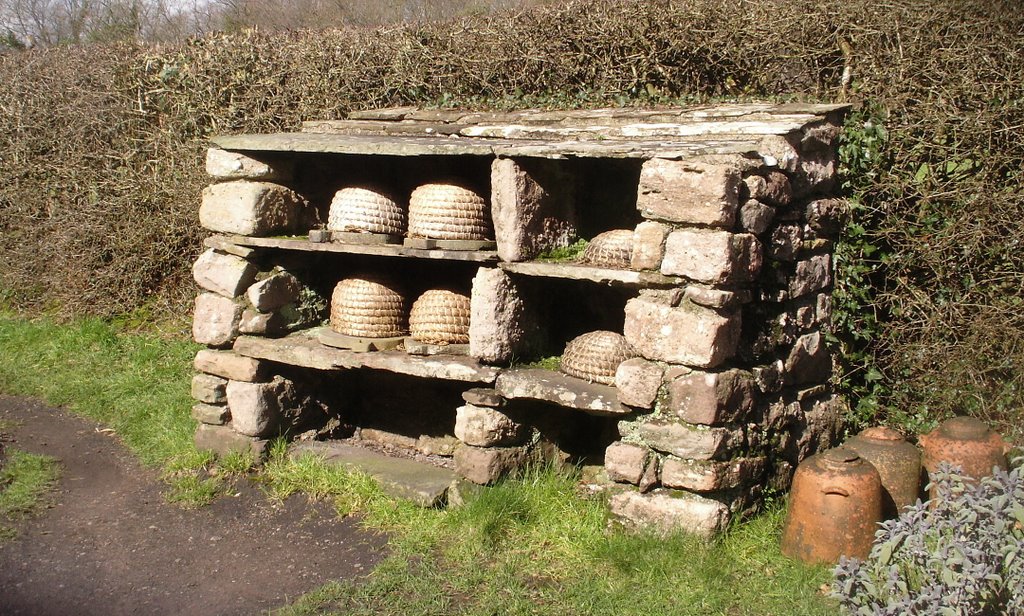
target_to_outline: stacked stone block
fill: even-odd
[[[711,533],[757,505],[765,488],[786,489],[798,461],[836,441],[840,413],[828,384],[832,361],[823,337],[829,323],[833,241],[842,225],[843,203],[827,195],[835,187],[834,126],[816,127],[804,139],[766,138],[761,158],[735,156],[678,161],[653,159],[643,163],[636,204],[645,220],[636,227],[632,266],[682,278],[686,284],[675,290],[644,291],[626,304],[625,336],[642,357],[622,364],[616,378],[620,402],[637,410],[619,423],[621,438],[606,449],[605,464],[609,478],[618,484],[611,497],[611,509],[626,523],[668,529],[678,527]]]
[[[454,410],[456,447],[445,446],[458,474],[477,484],[490,484],[534,459],[567,460],[552,434],[573,431],[568,421],[595,416],[616,434],[601,436],[613,512],[627,524],[712,533],[758,506],[765,489],[786,490],[797,462],[836,441],[840,412],[828,384],[832,362],[824,339],[831,319],[832,251],[846,209],[835,197],[837,113],[817,113],[817,119],[795,130],[788,119],[750,121],[742,135],[698,134],[692,140],[711,143],[707,148],[654,149],[640,157],[622,147],[614,157],[637,159],[635,228],[628,272],[610,279],[635,291],[623,307],[623,335],[639,356],[619,364],[614,386],[586,382],[556,372],[510,368],[515,359],[530,358],[552,335],[524,276],[575,277],[563,269],[556,275],[513,267],[576,240],[588,215],[581,170],[600,148],[600,141],[570,144],[584,153],[568,163],[555,140],[524,155],[490,154],[491,213],[497,241],[496,262],[479,267],[472,280],[468,354],[477,362],[468,370],[486,369],[495,385],[463,391],[463,404]],[[194,338],[209,347],[197,356],[194,387],[197,444],[206,449],[261,451],[301,404],[297,386],[269,362],[242,357],[229,350],[240,334],[278,337],[302,326],[296,305],[304,291],[299,270],[266,264],[268,255],[215,236],[195,264],[195,280],[202,290],[196,301]],[[204,227],[224,235],[265,236],[309,230],[312,208],[289,186],[295,169],[280,160],[270,163],[232,152],[211,148],[206,169],[215,182],[205,190],[199,216]],[[445,360],[388,356],[388,364],[369,362],[374,367],[427,378],[446,378]],[[398,436],[364,427],[363,439],[393,442]],[[423,369],[422,362],[438,361],[438,368]],[[414,140],[400,132],[403,149]],[[328,360],[317,369],[338,368]],[[548,413],[554,404],[568,412]]]
[[[297,308],[303,286],[294,275],[275,267],[262,272],[254,250],[212,238],[193,266],[193,277],[201,290],[196,299],[193,322],[193,339],[208,347],[197,354],[194,366],[197,372],[192,381],[193,417],[200,423],[194,437],[198,448],[222,455],[233,451],[263,456],[269,438],[283,428],[288,415],[302,405],[293,381],[273,373],[270,363],[236,354],[229,348],[240,334],[279,336],[302,324]],[[204,192],[199,217],[205,228],[227,234],[262,235],[295,229],[303,216],[304,200],[284,183],[292,179],[292,165],[282,162],[273,165],[236,153],[211,148],[207,155],[207,171],[214,181]]]

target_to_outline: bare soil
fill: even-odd
[[[45,513],[20,525],[17,539],[0,546],[0,615],[60,615],[257,614],[285,604],[331,580],[355,579],[368,573],[384,554],[385,538],[360,529],[354,519],[339,520],[327,503],[310,503],[302,496],[275,503],[245,479],[230,494],[199,510],[186,510],[163,500],[164,485],[153,470],[141,467],[113,435],[98,425],[30,399],[0,396],[0,419],[8,423],[4,437],[12,447],[57,458],[64,467],[59,489]]]

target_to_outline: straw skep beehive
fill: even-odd
[[[393,198],[385,193],[366,187],[351,186],[343,188],[335,193],[330,206],[327,228],[332,231],[377,233],[382,234],[401,235],[405,233],[406,217],[404,210]]]
[[[410,198],[408,220],[408,233],[410,237],[421,237],[442,240],[487,240],[491,234],[489,208],[485,199],[472,190],[456,184],[446,183],[431,183],[419,186],[413,192]]]
[[[405,298],[392,281],[379,277],[366,276],[343,279],[336,285],[332,295],[330,326],[336,332],[353,337],[376,338],[398,337],[407,333],[406,321]]]
[[[409,317],[411,337],[419,341],[434,344],[469,344],[470,310],[470,296],[445,289],[432,289],[423,293],[413,304]]]
[[[611,331],[599,330],[578,336],[567,344],[561,362],[561,370],[571,376],[607,385],[613,385],[616,371],[620,363],[637,355],[622,335]]]
[[[633,246],[633,230],[627,229],[616,229],[601,233],[593,238],[586,247],[582,256],[582,262],[599,267],[622,268],[629,268],[630,264]]]

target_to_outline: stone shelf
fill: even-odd
[[[431,356],[414,356],[401,351],[387,351],[359,352],[328,347],[319,342],[319,328],[313,328],[276,339],[242,335],[234,342],[234,351],[241,355],[295,366],[325,370],[368,368],[419,377],[475,383],[495,383],[501,368],[482,365],[473,358],[462,356],[435,355]]]
[[[601,139],[593,133],[580,134],[577,140],[553,141],[550,134],[538,132],[522,139],[520,134],[510,134],[510,138],[496,138],[480,131],[497,127],[466,128],[463,135],[446,136],[438,133],[416,133],[417,127],[411,127],[412,134],[380,134],[384,127],[349,125],[356,134],[333,132],[316,132],[221,136],[211,139],[214,145],[225,150],[247,152],[280,152],[400,156],[445,156],[462,155],[496,157],[529,157],[561,159],[568,157],[595,158],[686,158],[704,155],[756,153],[759,133],[737,135],[723,134],[705,138],[647,135],[647,139]],[[514,127],[502,127],[511,131]],[[767,134],[778,134],[773,130]]]
[[[489,263],[497,262],[498,258],[496,251],[468,251],[413,248],[395,244],[364,244],[333,242],[311,242],[305,236],[285,237],[255,237],[235,235],[219,236],[223,242],[240,246],[258,248],[268,248],[308,252],[338,253],[398,257],[411,257],[425,259]]]
[[[525,368],[504,370],[498,377],[495,386],[497,393],[507,399],[530,399],[550,402],[566,407],[583,411],[589,414],[601,416],[616,416],[629,414],[633,410],[618,402],[617,391],[615,387],[590,382],[550,370]]]
[[[503,263],[498,264],[500,268],[509,273],[526,276],[591,281],[596,283],[621,286],[650,288],[679,286],[685,282],[682,278],[667,276],[654,272],[595,267],[574,263],[523,262],[515,263]]]

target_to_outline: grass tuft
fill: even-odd
[[[16,536],[16,530],[8,525],[37,514],[47,503],[49,494],[55,489],[61,472],[59,463],[52,457],[28,453],[23,451],[11,449],[7,451],[8,459],[0,471],[0,543]]]

